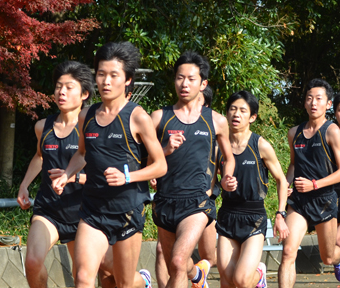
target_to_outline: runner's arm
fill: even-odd
[[[23,180],[20,185],[19,192],[18,191],[17,201],[22,209],[28,209],[30,206],[28,187],[40,172],[42,167],[43,160],[40,145],[40,141],[46,119],[43,119],[38,121],[35,125],[35,132],[37,140],[37,149],[35,154],[31,160]]]
[[[226,118],[220,114],[212,110],[213,114],[213,121],[218,144],[224,159],[224,164],[223,173],[222,177],[221,182],[222,187],[227,191],[235,191],[237,187],[237,180],[233,175],[235,167],[235,160],[232,151],[229,138],[229,129],[228,122]]]
[[[264,138],[260,137],[258,144],[259,149],[261,157],[263,160],[266,166],[272,175],[276,182],[277,187],[278,199],[279,203],[278,207],[278,211],[285,211],[285,209],[287,198],[287,181],[283,172],[280,164],[273,148]],[[277,235],[279,232],[279,242],[289,236],[289,230],[282,215],[277,214],[275,220],[274,231],[274,235]]]
[[[288,131],[288,139],[290,150],[290,162],[289,166],[287,170],[286,177],[287,181],[289,184],[289,186],[293,183],[294,179],[294,168],[295,154],[293,144],[293,140],[296,133],[298,127],[297,126],[292,128]]]

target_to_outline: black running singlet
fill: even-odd
[[[324,178],[336,171],[337,169],[333,152],[331,148],[326,141],[326,132],[328,128],[332,123],[331,121],[326,121],[315,134],[309,139],[306,138],[303,133],[303,129],[307,122],[302,123],[297,129],[296,133],[293,140],[293,147],[295,156],[294,161],[294,179],[298,177],[303,177],[310,180],[314,179],[316,180]],[[334,185],[321,188],[315,191],[319,194],[330,192],[334,190]]]
[[[83,185],[72,182],[66,185],[63,192],[60,196],[55,193],[51,186],[51,180],[49,176],[48,170],[55,168],[66,169],[71,158],[78,148],[79,132],[78,123],[69,135],[63,138],[57,137],[53,130],[54,122],[59,114],[47,116],[40,142],[43,161],[42,168],[42,181],[34,203],[34,210],[37,209],[47,215],[59,222],[69,224],[78,223],[79,219],[78,212],[82,198],[82,187]]]
[[[121,110],[113,121],[109,124],[105,126],[100,126],[97,122],[95,117],[96,111],[102,103],[98,103],[91,106],[88,111],[85,120],[84,125],[85,149],[86,149],[85,160],[87,164],[86,170],[87,180],[84,186],[82,209],[88,210],[89,213],[110,214],[120,214],[132,210],[141,204],[150,200],[150,196],[147,190],[141,188],[140,184],[135,182],[120,186],[108,186],[104,172],[109,167],[114,167],[124,173],[124,165],[127,164],[130,172],[139,170],[141,166],[141,156],[140,145],[134,139],[130,130],[130,117],[132,112],[138,105],[132,102],[128,102]]]
[[[204,195],[210,188],[212,179],[214,172],[211,167],[210,163],[215,160],[215,143],[216,139],[212,116],[212,110],[203,105],[201,115],[195,123],[189,124],[182,123],[176,116],[173,110],[173,106],[163,108],[163,114],[157,134],[162,147],[166,146],[171,135],[180,131],[185,136],[186,140],[183,144],[170,155],[166,156],[168,166],[168,170],[165,176],[157,179],[157,194],[164,197],[178,197],[197,196]]]
[[[235,168],[233,176],[237,178],[238,185],[236,191],[230,192],[223,190],[222,194],[223,202],[234,201],[240,202],[253,201],[263,201],[267,195],[268,187],[268,170],[260,156],[258,145],[258,141],[261,136],[255,133],[252,133],[249,139],[248,144],[244,151],[240,154],[233,154],[235,159]],[[223,159],[222,155],[219,155],[220,171],[223,171]]]

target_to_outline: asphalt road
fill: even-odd
[[[340,282],[337,281],[333,273],[325,273],[323,274],[297,274],[297,279],[294,288],[306,288],[310,287],[317,288],[340,288]],[[278,281],[276,275],[267,275],[267,288],[278,288]],[[220,282],[218,277],[214,274],[209,277],[215,279],[208,279],[209,288],[220,288]],[[158,288],[157,283],[153,283],[152,288]],[[188,281],[188,287],[191,287],[190,283]]]

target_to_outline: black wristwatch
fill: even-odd
[[[287,214],[287,212],[285,211],[278,211],[277,210],[276,215],[279,214],[284,218],[286,218]]]
[[[75,179],[75,183],[79,184],[80,177],[80,173],[78,173],[80,172],[76,173]]]

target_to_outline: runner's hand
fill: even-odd
[[[60,177],[53,179],[51,185],[56,194],[61,195],[63,192],[64,188],[66,185],[68,181],[68,177],[67,177],[66,173],[62,173]]]
[[[296,177],[294,183],[295,187],[297,190],[297,191],[302,193],[305,192],[309,192],[313,190],[314,190],[313,182],[310,180],[306,178],[302,177]]]
[[[288,237],[289,233],[290,233],[287,225],[286,224],[285,220],[282,216],[278,214],[275,219],[274,230],[274,236],[278,236],[278,242],[280,242]]]
[[[24,210],[28,209],[31,205],[31,204],[29,200],[29,193],[26,187],[24,187],[24,188],[20,186],[19,192],[18,194],[17,201],[21,208],[22,209]]]
[[[287,182],[287,197],[288,197],[292,194],[293,190],[293,188],[290,188],[290,185],[288,181]]]
[[[238,182],[237,181],[236,177],[228,175],[225,175],[221,180],[221,185],[224,190],[230,192],[235,191],[237,187]]]
[[[153,190],[154,189],[156,192],[157,190],[157,180],[155,179],[151,179],[150,182],[150,184]]]
[[[108,167],[104,172],[107,182],[109,186],[121,186],[125,184],[126,182],[125,174],[116,168],[112,167]]]
[[[48,172],[50,175],[50,179],[53,180],[62,176],[62,175],[65,171],[65,170],[57,168],[52,169],[48,170]]]
[[[172,154],[172,153],[182,145],[185,140],[186,142],[186,140],[185,136],[181,133],[175,133],[170,136],[167,146],[164,148],[164,152],[165,156]]]

